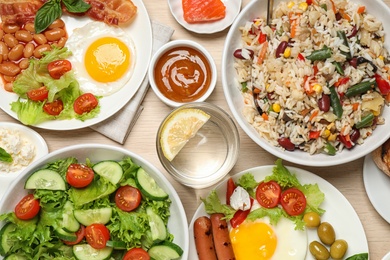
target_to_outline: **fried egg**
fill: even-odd
[[[88,92],[98,96],[108,96],[120,90],[131,78],[136,60],[135,49],[133,41],[129,35],[119,27],[110,26],[101,22],[90,22],[84,26],[74,30],[67,42],[66,47],[71,50],[73,55],[69,58],[75,73],[76,78],[79,82],[81,91],[85,93]]]
[[[306,231],[295,230],[295,224],[291,221],[282,217],[276,225],[271,225],[268,218],[263,218],[255,221],[246,220],[236,228],[231,228],[230,233],[230,237],[233,248],[235,254],[236,260],[246,260],[250,259],[263,260],[269,260],[267,259],[277,260],[281,259],[286,260],[305,259],[307,248],[307,235]]]

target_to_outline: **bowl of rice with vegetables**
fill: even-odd
[[[246,133],[260,146],[276,156],[292,162],[304,165],[317,166],[337,165],[357,159],[369,153],[388,139],[390,135],[388,128],[390,119],[388,103],[390,99],[390,72],[388,48],[389,30],[383,22],[390,14],[388,6],[381,1],[317,0],[275,1],[272,18],[268,25],[265,16],[267,1],[259,0],[250,3],[246,6],[230,29],[225,45],[222,63],[222,76],[224,92],[230,108],[235,118]]]

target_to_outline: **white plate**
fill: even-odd
[[[36,154],[32,162],[33,162],[48,154],[48,147],[43,137],[33,130],[27,127],[20,124],[0,122],[0,129],[8,129],[18,131],[23,137],[28,139],[35,146],[35,150]],[[11,182],[18,177],[20,173],[24,170],[22,168],[20,171],[7,173],[4,172],[0,172],[0,200],[8,187]]]
[[[372,158],[371,153],[365,157],[364,161],[363,170],[363,179],[366,192],[373,206],[380,215],[390,224],[390,207],[388,207],[388,202],[387,200],[390,196],[390,177],[381,171],[376,165]]]
[[[226,14],[225,18],[214,22],[204,23],[198,23],[190,24],[185,21],[183,15],[182,0],[167,0],[172,14],[177,21],[181,25],[188,30],[196,33],[205,34],[210,34],[218,32],[223,30],[230,26],[238,14],[241,8],[241,0],[222,0],[222,1],[226,7]]]
[[[146,9],[142,0],[133,0],[134,4],[138,7],[137,15],[131,23],[127,27],[122,27],[130,36],[134,41],[137,60],[135,66],[133,74],[127,85],[117,92],[100,100],[101,109],[99,115],[95,118],[84,121],[74,119],[70,120],[57,120],[49,121],[36,125],[38,128],[54,130],[68,130],[84,128],[98,123],[110,117],[122,108],[134,95],[140,86],[146,74],[151,55],[152,47],[152,34],[151,23]],[[18,96],[16,94],[5,91],[1,85],[0,88],[0,108],[8,114],[16,119],[17,119],[17,115],[10,109],[10,103],[17,100]],[[69,36],[71,35],[74,29],[82,26],[93,20],[87,17],[72,17],[67,15],[63,15],[62,18],[65,22]]]
[[[325,180],[318,176],[308,171],[293,167],[287,167],[291,173],[295,174],[302,184],[312,184],[317,183],[322,192],[325,194],[325,199],[320,207],[326,210],[326,211],[320,220],[329,222],[334,227],[336,235],[336,239],[345,239],[348,243],[348,255],[351,255],[359,253],[368,252],[368,244],[364,229],[356,212],[348,201],[335,187]],[[194,222],[198,217],[207,215],[203,202],[198,208],[194,215],[189,227],[190,243],[189,259],[197,259],[196,249],[194,240],[193,227]],[[274,166],[260,166],[243,171],[231,177],[236,181],[238,180],[240,176],[248,172],[254,175],[255,179],[260,182],[262,180],[267,176],[272,174],[272,170]],[[220,199],[223,203],[225,202],[226,186],[226,180],[215,188]],[[308,230],[308,243],[314,240],[318,240],[317,232],[313,230]],[[313,258],[308,250],[305,260],[313,259]]]
[[[242,113],[244,102],[235,75],[233,51],[241,46],[241,39],[239,27],[256,17],[265,17],[267,2],[266,0],[253,0],[246,5],[234,22],[230,29],[225,42],[222,60],[222,85],[227,102],[234,117],[240,126],[250,138],[265,150],[277,157],[297,164],[311,166],[326,166],[343,164],[360,158],[368,154],[386,141],[390,136],[389,126],[390,122],[390,107],[386,106],[382,115],[386,121],[385,125],[378,126],[370,137],[368,137],[363,145],[358,145],[350,150],[345,149],[334,156],[330,156],[323,154],[310,155],[308,153],[298,150],[291,152],[285,151],[268,143],[267,141],[260,137],[256,130],[246,120]],[[390,25],[386,22],[390,14],[390,8],[381,0],[352,0],[357,4],[361,4],[366,6],[367,12],[373,15],[383,22],[385,34],[385,47],[390,50]],[[275,0],[274,6],[275,8],[282,0]]]
[[[386,254],[382,259],[383,260],[390,260],[390,252]]]

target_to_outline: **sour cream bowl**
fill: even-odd
[[[152,88],[157,97],[167,105],[171,107],[177,107],[186,103],[193,102],[201,102],[206,100],[211,94],[216,86],[217,76],[217,70],[216,65],[212,56],[202,45],[190,40],[174,40],[163,45],[152,57],[148,73],[149,81]]]

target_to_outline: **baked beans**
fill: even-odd
[[[8,56],[9,60],[13,61],[17,61],[22,58],[23,54],[24,46],[21,44],[17,44],[10,50]]]

